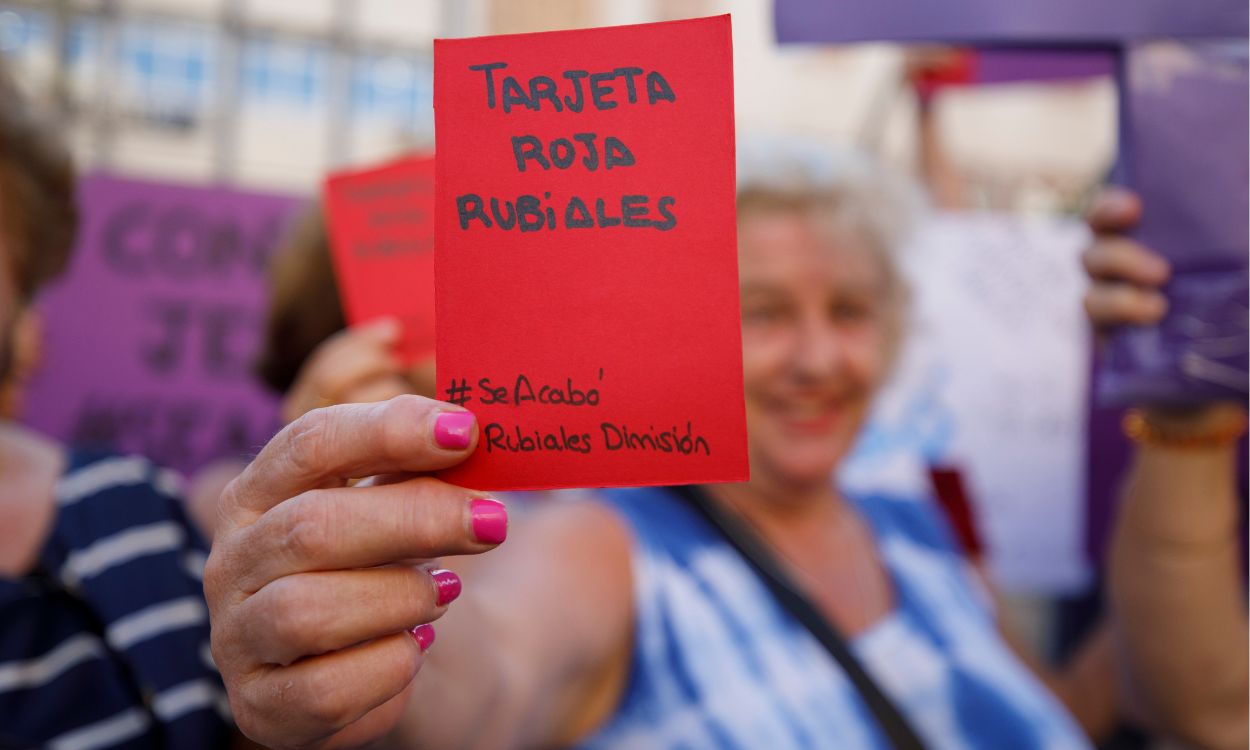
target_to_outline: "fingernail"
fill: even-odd
[[[452,602],[460,595],[462,588],[461,579],[452,570],[440,569],[431,572],[431,576],[435,583],[437,590],[437,604],[441,606]]]
[[[470,505],[473,533],[478,541],[487,544],[498,544],[503,542],[507,535],[507,512],[505,506],[498,501],[491,499],[474,499]]]
[[[436,419],[435,430],[435,438],[438,445],[445,449],[457,450],[467,448],[470,443],[475,420],[474,414],[467,412],[449,412],[441,412]]]
[[[429,650],[435,640],[435,630],[431,624],[423,624],[415,627],[409,632],[417,643],[423,653]]]

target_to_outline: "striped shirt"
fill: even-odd
[[[658,488],[605,492],[604,497],[626,521],[634,534],[635,634],[630,679],[617,713],[582,747],[657,750],[847,748],[888,748],[867,707],[837,664],[808,631],[781,607],[749,566],[695,511]],[[894,585],[895,609],[851,641],[851,647],[870,674],[899,707],[929,748],[995,748],[1064,750],[1089,748],[1089,743],[1064,708],[1014,656],[999,635],[985,595],[933,508],[926,502],[874,497],[854,501],[874,532],[880,554]]]
[[[45,747],[57,750],[169,747],[193,749],[226,746],[231,731],[224,689],[209,652],[209,628],[202,587],[206,547],[188,521],[178,500],[178,478],[141,458],[75,454],[55,489],[56,521],[33,572],[20,580],[0,578],[0,747]]]

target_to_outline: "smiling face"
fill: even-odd
[[[871,400],[887,374],[897,339],[902,303],[898,283],[885,254],[854,232],[818,217],[813,208],[782,208],[747,209],[741,216],[739,232],[745,393],[753,479],[777,487],[808,487],[829,483],[836,467],[849,450],[867,414]]]

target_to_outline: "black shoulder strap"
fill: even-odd
[[[876,719],[880,727],[896,750],[924,750],[924,745],[896,706],[882,691],[851,652],[844,638],[820,612],[799,591],[763,540],[740,519],[722,509],[698,486],[677,486],[666,488],[701,513],[743,557],[763,580],[779,603],[798,619],[838,662]]]

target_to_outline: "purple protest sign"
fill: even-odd
[[[1242,42],[1164,43],[1132,46],[1126,55],[1127,87],[1122,99],[1120,180],[1138,192],[1143,205],[1142,222],[1136,233],[1137,240],[1170,258],[1175,273],[1166,291],[1170,301],[1169,313],[1158,327],[1122,331],[1113,338],[1098,383],[1099,400],[1108,405],[1148,402],[1189,403],[1212,399],[1245,399],[1249,377],[1247,373],[1247,255],[1250,244],[1247,207],[1250,203],[1250,156],[1246,136],[1250,129],[1246,44]]]
[[[1246,36],[1248,14],[1245,0],[1029,0],[943,0],[776,0],[775,25],[779,42],[934,41],[976,44],[1072,45],[1118,43],[1122,41],[1168,37]]]
[[[1121,153],[1117,178],[1140,193],[1144,218],[1136,233],[1136,239],[1169,257],[1175,271],[1166,290],[1170,311],[1158,327],[1119,330],[1109,341],[1094,379],[1090,412],[1087,542],[1091,561],[1101,562],[1109,539],[1119,483],[1131,452],[1119,430],[1120,406],[1137,403],[1191,403],[1217,399],[1245,399],[1248,380],[1248,215],[1250,180],[1246,134],[1250,126],[1250,99],[1247,95],[1246,43],[1242,42],[1164,43],[1131,46],[1125,57],[1126,78],[1121,97]],[[1244,440],[1238,472],[1244,498],[1246,475]]]
[[[39,298],[44,326],[44,357],[25,394],[22,421],[65,442],[143,454],[164,465],[189,473],[215,458],[253,451],[271,437],[278,424],[276,399],[252,377],[250,367],[259,339],[265,304],[265,263],[297,202],[289,197],[94,176],[82,181],[79,193],[85,221],[68,273]]]

